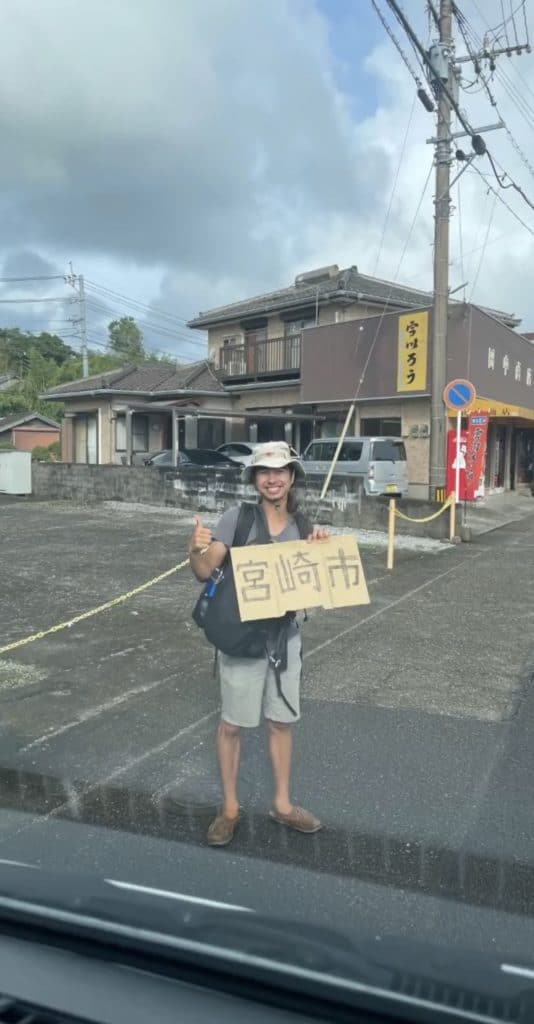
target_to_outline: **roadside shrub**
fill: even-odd
[[[61,441],[59,440],[54,442],[48,446],[48,450],[51,455],[52,461],[61,461]]]
[[[50,451],[50,447],[40,446],[35,446],[32,451],[32,461],[47,462],[52,461],[52,456]]]

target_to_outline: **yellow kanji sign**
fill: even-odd
[[[426,391],[427,379],[428,320],[429,316],[427,311],[417,312],[399,315],[398,343],[397,392]]]
[[[333,535],[327,540],[310,543],[304,541],[284,542],[271,545],[254,545],[230,548],[241,621],[283,616],[286,611],[296,611],[319,606],[333,608],[369,603],[369,597],[356,539],[350,536]]]

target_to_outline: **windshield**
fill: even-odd
[[[504,962],[534,970],[533,722],[534,434],[534,180],[531,131],[534,125],[533,3],[313,0],[72,3],[5,0],[0,52],[3,205],[0,268],[0,897],[20,884],[9,865],[29,864],[47,892],[47,871],[165,891],[214,910],[241,907],[264,929],[266,920],[326,930],[325,942],[397,942],[412,975],[488,994]],[[469,985],[459,969],[478,955],[498,958]],[[142,916],[138,890],[124,888],[111,918],[130,904]]]

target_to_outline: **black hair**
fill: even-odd
[[[294,467],[290,466],[294,475],[293,481],[288,492],[287,499],[287,510],[290,515],[294,516],[300,508],[299,498],[303,491],[302,481],[298,481]],[[255,485],[256,473],[257,469],[264,468],[259,466],[253,471],[251,483]]]

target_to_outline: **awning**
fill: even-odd
[[[504,403],[478,395],[474,404],[469,411],[469,413],[488,413],[491,419],[519,419],[534,422],[534,409]],[[456,413],[453,411],[449,411],[449,417],[455,417]]]

